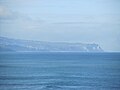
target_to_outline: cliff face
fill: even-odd
[[[45,51],[52,52],[101,52],[103,51],[101,47],[97,44],[91,44],[75,43],[59,42],[47,42],[39,41],[25,40],[15,39],[11,39],[3,37],[0,37],[0,51],[24,51],[22,52],[27,51],[37,51],[41,52]]]

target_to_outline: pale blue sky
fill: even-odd
[[[5,36],[13,38],[28,39],[38,40],[45,41],[62,41],[75,42],[92,43],[96,43],[100,45],[104,50],[109,51],[120,51],[120,4],[120,0],[0,0],[0,36]]]

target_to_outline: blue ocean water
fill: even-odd
[[[46,52],[42,53],[38,52],[34,53],[30,52],[23,52],[25,53],[19,52],[12,53],[6,52],[8,53],[0,53],[0,90],[120,90],[120,53],[62,53],[54,53],[48,53]]]

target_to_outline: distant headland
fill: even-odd
[[[103,49],[97,44],[90,44],[78,43],[62,42],[53,42],[41,41],[25,40],[17,39],[13,39],[5,37],[0,37],[0,51],[14,51],[18,52],[16,51],[20,52],[18,51],[23,52],[30,52],[28,51],[33,52],[103,52]]]

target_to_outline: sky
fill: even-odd
[[[8,37],[12,38],[23,39],[34,40],[47,41],[68,42],[93,43],[99,44],[105,51],[117,52],[115,51],[120,52],[120,4],[120,0],[0,0],[0,36]]]

